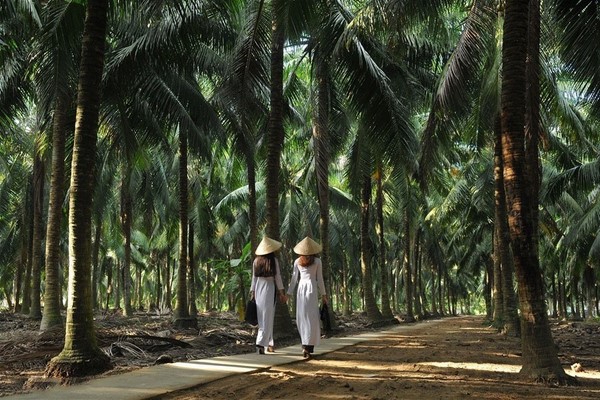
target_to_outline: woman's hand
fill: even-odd
[[[278,298],[280,302],[285,304],[288,301],[288,297],[283,290],[280,290],[278,296]]]

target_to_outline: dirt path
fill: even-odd
[[[519,399],[600,399],[600,352],[595,343],[600,343],[600,328],[581,328],[581,336],[573,324],[564,323],[564,329],[554,326],[555,341],[561,346],[560,359],[571,375],[576,375],[581,385],[569,387],[552,387],[523,381],[518,374],[520,367],[520,343],[518,339],[504,337],[485,325],[483,318],[467,316],[447,319],[433,329],[424,324],[407,334],[399,332],[320,356],[308,361],[301,361],[250,374],[234,376],[160,398],[173,400],[210,399],[404,399],[492,399],[496,400]],[[575,361],[583,365],[584,371],[576,373],[569,369]],[[573,343],[572,337],[577,337],[577,343]]]

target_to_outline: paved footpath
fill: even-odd
[[[23,399],[58,400],[141,400],[151,398],[175,391],[190,388],[232,375],[267,369],[274,366],[303,361],[300,344],[278,349],[276,353],[261,355],[252,353],[203,359],[146,367],[130,372],[90,380],[79,384],[68,386],[57,386],[47,389],[26,394],[3,397],[10,400]],[[359,343],[376,339],[391,332],[408,332],[416,328],[422,328],[426,324],[432,327],[443,320],[434,320],[408,325],[398,325],[388,330],[365,333],[358,336],[323,338],[314,355],[324,354]]]

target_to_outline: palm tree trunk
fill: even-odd
[[[493,258],[493,323],[499,330],[504,324],[505,311],[503,306],[504,302],[504,297],[502,281],[502,246],[509,243],[502,241],[502,228],[508,224],[502,224],[502,215],[506,216],[506,213],[502,214],[501,210],[505,207],[502,173],[502,156],[501,137],[500,122],[498,117],[495,133],[494,160],[494,194],[495,200],[494,207],[495,217],[494,215]]]
[[[196,272],[194,256],[194,230],[193,225],[190,221],[189,225],[188,236],[188,263],[189,269],[188,273],[189,281],[189,294],[188,298],[189,312],[190,316],[196,318],[198,311],[196,305],[196,280],[195,282]]]
[[[418,242],[417,247],[416,268],[416,289],[418,294],[417,298],[417,302],[419,305],[419,311],[418,315],[423,319],[427,314],[427,301],[426,294],[424,289],[423,280],[423,248],[423,244]]]
[[[161,275],[160,261],[158,253],[156,249],[152,249],[150,255],[149,270],[154,270],[155,276],[154,295],[153,293],[154,300],[154,304],[159,313],[162,308],[161,301],[162,286],[161,283],[162,282]]]
[[[585,291],[587,303],[587,310],[586,319],[593,319],[594,315],[595,307],[595,287],[596,279],[595,272],[591,265],[587,265],[584,270],[583,275],[583,280]]]
[[[190,317],[187,302],[187,282],[188,260],[187,251],[188,229],[188,190],[187,161],[188,141],[186,128],[180,128],[179,139],[179,216],[179,258],[177,288],[176,303],[174,311],[174,326],[180,328],[197,327],[197,321],[195,317]]]
[[[363,181],[361,192],[361,231],[360,229],[361,250],[360,263],[361,261],[362,284],[366,315],[370,322],[382,321],[383,317],[377,306],[373,289],[373,285],[371,265],[372,255],[372,248],[369,235],[371,198],[371,180],[369,176],[365,174]]]
[[[100,214],[95,216],[95,220],[94,229],[95,227],[94,240],[92,250],[92,286],[93,308],[98,309],[100,305],[98,291],[98,283],[101,271],[99,271],[99,259],[100,247],[102,228],[102,219]]]
[[[278,241],[280,237],[279,214],[279,187],[280,159],[284,141],[283,112],[283,68],[284,64],[283,51],[285,36],[283,21],[278,20],[276,12],[281,6],[279,1],[274,1],[272,5],[273,15],[272,28],[271,61],[270,72],[271,70],[270,111],[268,125],[267,140],[266,181],[266,235]],[[289,337],[292,330],[292,321],[287,306],[278,302],[276,306],[276,313],[273,334],[274,338]],[[284,283],[289,280],[288,268],[282,268],[281,272]]]
[[[565,282],[563,276],[561,276],[560,267],[558,267],[557,275],[558,283],[559,308],[558,314],[559,318],[563,319],[567,318],[566,292],[565,287]]]
[[[320,221],[320,235],[322,247],[321,258],[324,279],[328,293],[331,293],[330,253],[329,236],[329,166],[330,160],[329,131],[328,127],[329,121],[329,92],[330,88],[329,81],[329,74],[326,61],[322,57],[321,53],[317,52],[315,56],[316,67],[317,93],[317,105],[315,122],[313,126],[313,136],[315,151],[315,163]],[[334,313],[330,313],[331,328],[335,328],[337,324],[334,317]]]
[[[249,204],[248,206],[249,210],[249,221],[251,249],[252,256],[258,245],[258,229],[257,206],[256,181],[256,164],[254,158],[254,151],[250,151],[248,150],[246,154],[247,175],[248,183],[249,196],[248,200]]]
[[[33,233],[33,227],[34,223],[33,212],[34,205],[33,204],[33,175],[30,180],[29,185],[27,204],[25,213],[25,217],[27,218],[26,222],[23,226],[27,226],[26,232],[27,234],[26,239],[26,250],[25,267],[22,292],[23,300],[21,310],[21,314],[29,314],[31,303],[31,287],[32,265]]]
[[[94,330],[91,291],[91,215],[95,178],[94,167],[95,163],[100,99],[100,86],[104,62],[104,51],[108,4],[108,0],[88,0],[87,5],[87,13],[84,28],[77,104],[78,106],[73,147],[69,216],[69,291],[64,348],[61,353],[49,362],[46,371],[47,376],[77,377],[98,373],[111,367],[110,360],[98,347]]]
[[[440,316],[445,316],[446,312],[446,305],[444,301],[445,296],[444,295],[444,290],[448,291],[447,270],[442,268],[441,264],[438,269],[438,277],[439,275],[438,284],[438,302],[439,306]],[[443,282],[447,282],[444,286]]]
[[[27,269],[28,247],[28,232],[27,225],[25,222],[25,213],[26,207],[23,207],[23,215],[21,216],[20,243],[19,259],[17,264],[13,282],[13,295],[14,301],[13,310],[15,313],[21,311],[21,291],[24,286],[24,277],[26,274]],[[27,204],[27,200],[25,200],[25,204]]]
[[[211,309],[211,303],[212,299],[211,295],[212,283],[211,274],[212,276],[211,265],[209,262],[206,262],[206,271],[205,292],[205,311],[207,311]]]
[[[347,258],[345,253],[342,258],[341,284],[342,285],[341,292],[342,292],[343,310],[342,312],[345,317],[351,315],[351,306],[349,285],[348,281],[349,281],[347,269]]]
[[[437,281],[439,278],[437,271],[438,270],[437,263],[434,262],[431,266],[431,312],[434,317],[439,316],[437,301]]]
[[[383,190],[383,172],[381,162],[379,161],[377,166],[376,181],[376,212],[377,230],[379,245],[379,250],[378,254],[379,258],[380,274],[381,300],[381,308],[382,314],[385,319],[392,319],[393,315],[390,304],[388,285],[389,277],[390,276],[386,260],[386,254],[384,234],[384,226],[383,207],[384,203]]]
[[[124,246],[124,254],[122,280],[123,299],[124,307],[123,315],[127,317],[133,315],[131,296],[131,240],[132,218],[133,211],[132,200],[130,189],[130,184],[131,168],[128,160],[123,167],[123,179],[121,185],[121,227],[123,232]]]
[[[106,273],[107,284],[106,285],[106,298],[104,304],[106,313],[108,312],[110,303],[110,299],[113,288],[113,271],[112,258],[108,257],[105,257],[102,264],[102,269],[101,274]]]
[[[540,118],[540,81],[539,77],[540,29],[540,4],[539,0],[530,0],[528,37],[526,67],[527,81],[526,100],[527,108],[526,112],[525,139],[525,158],[527,166],[525,171],[531,198],[531,214],[534,222],[539,220],[538,211],[540,185],[541,179],[541,166],[539,160]],[[539,231],[538,224],[533,224],[532,229],[533,238],[533,243],[536,247],[536,255],[539,238]]]
[[[414,246],[414,271],[412,283],[413,288],[412,290],[413,294],[414,308],[414,314],[417,319],[422,319],[423,313],[421,300],[420,279],[420,266],[421,250],[420,243],[421,229],[417,228],[415,233]]]
[[[277,240],[280,238],[279,215],[279,187],[280,159],[284,141],[283,116],[283,57],[284,35],[283,26],[274,20],[272,30],[273,36],[271,50],[271,83],[270,104],[271,108],[268,125],[267,141],[266,180],[266,234],[270,237]]]
[[[23,261],[26,256],[26,247],[22,246],[20,250],[20,255],[17,263],[13,280],[13,289],[12,294],[14,301],[12,309],[13,313],[20,312],[20,300],[22,281],[23,279],[24,267],[27,263]]]
[[[123,277],[122,263],[121,263],[120,259],[117,259],[114,265],[115,272],[115,276],[113,281],[114,307],[115,310],[121,309],[121,293]]]
[[[521,373],[534,379],[555,380],[560,383],[565,383],[568,378],[560,363],[550,330],[544,299],[543,284],[535,240],[534,215],[531,211],[533,206],[528,187],[524,144],[526,74],[527,42],[522,39],[527,37],[529,8],[528,2],[519,0],[507,0],[505,9],[504,34],[502,54],[503,67],[502,74],[501,118],[502,124],[503,174],[512,249],[519,290],[519,299],[521,311],[521,323],[523,362]]]
[[[67,99],[58,94],[56,101],[54,113],[54,118],[51,173],[47,228],[46,237],[46,248],[45,271],[46,278],[44,300],[44,307],[40,330],[44,331],[53,326],[62,326],[63,322],[60,312],[60,292],[59,267],[62,207],[64,194],[65,146],[68,119],[66,113]]]
[[[498,322],[505,333],[516,336],[520,336],[520,327],[517,306],[516,294],[514,290],[514,267],[513,260],[511,256],[510,239],[505,191],[504,186],[504,169],[502,157],[502,133],[499,118],[495,128],[494,170],[495,188],[495,221],[496,241],[495,246],[497,250],[497,254],[500,272],[500,282],[499,282],[501,293],[501,313],[499,319],[494,321]]]
[[[37,143],[34,152],[33,179],[34,192],[33,201],[33,237],[31,257],[32,261],[31,278],[31,299],[30,304],[29,317],[33,319],[41,319],[42,315],[41,310],[41,278],[42,256],[43,228],[43,206],[45,179],[45,172],[44,163],[39,152],[38,144]]]
[[[410,322],[414,322],[413,295],[412,273],[411,252],[410,222],[409,211],[405,209],[404,216],[405,214],[404,227],[404,250],[403,265],[405,272],[405,287],[406,309],[406,321]]]
[[[486,271],[484,279],[484,296],[486,308],[486,318],[489,320],[493,320],[493,308],[492,295],[494,280],[494,258],[490,256],[490,257],[486,259],[485,266],[485,271]]]

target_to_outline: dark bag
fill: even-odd
[[[320,310],[320,318],[323,324],[323,329],[326,331],[331,331],[331,321],[328,306],[326,303],[322,303]]]
[[[245,311],[245,316],[244,320],[251,325],[255,326],[258,325],[257,308],[255,299],[250,299],[247,303]]]

